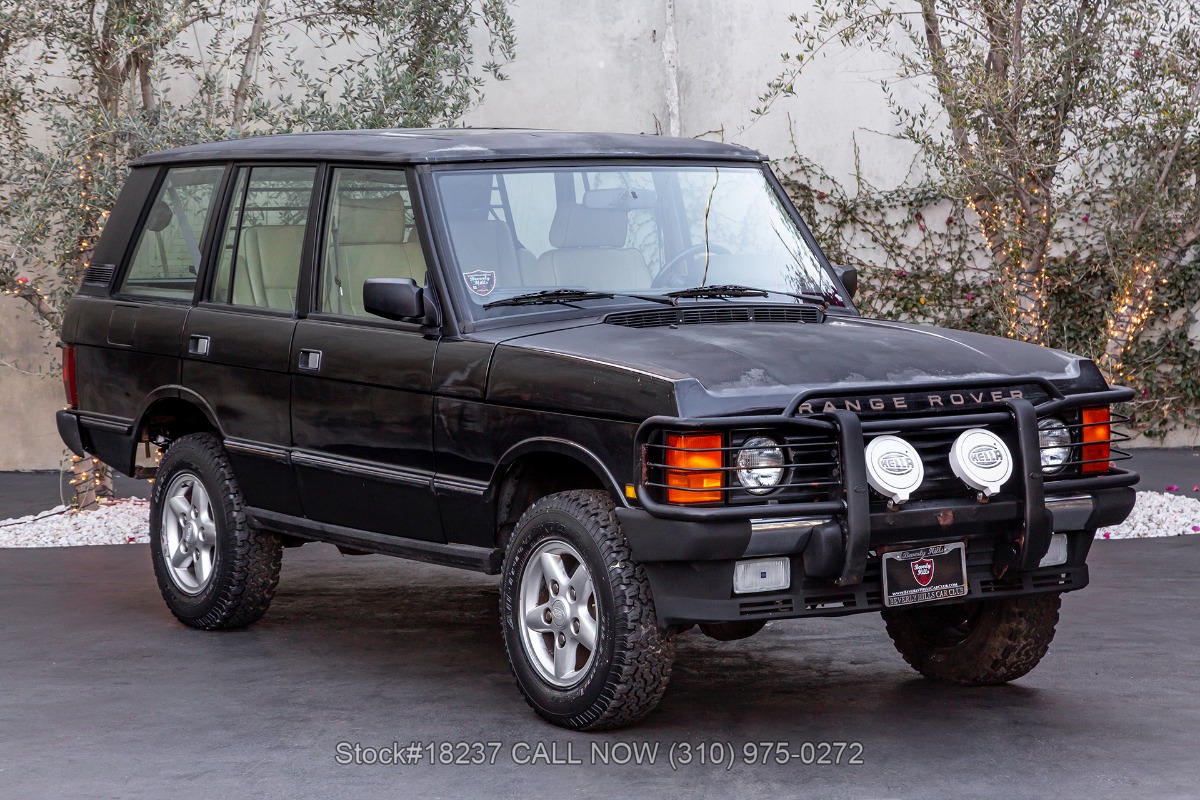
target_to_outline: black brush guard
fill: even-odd
[[[865,452],[865,435],[885,431],[917,430],[950,424],[967,426],[1012,425],[1017,437],[1013,475],[1007,486],[1017,496],[1022,510],[1020,527],[1015,527],[1009,541],[996,543],[994,570],[999,577],[1011,566],[1022,571],[1036,568],[1050,545],[1051,520],[1045,504],[1046,480],[1042,473],[1037,418],[1087,406],[1106,406],[1131,400],[1135,394],[1124,386],[1065,396],[1051,383],[1039,376],[972,382],[906,384],[902,386],[879,384],[814,388],[797,395],[782,414],[704,418],[650,417],[638,429],[635,440],[639,460],[636,497],[644,510],[660,518],[691,521],[829,516],[842,525],[845,556],[837,586],[861,584],[867,565],[872,529]],[[840,478],[829,500],[694,507],[668,504],[654,496],[669,487],[652,479],[654,470],[667,467],[651,458],[651,449],[664,447],[652,442],[667,432],[744,430],[763,428],[785,435],[824,434],[836,441]],[[1007,398],[972,411],[949,410],[932,413],[864,419],[852,411],[834,410],[798,416],[800,406],[813,398],[862,396],[890,392],[963,391],[1032,385],[1041,388],[1049,398],[1036,405],[1023,398]],[[1051,481],[1053,492],[1058,494],[1132,486],[1139,477],[1133,472],[1112,467],[1105,474]],[[1109,443],[1124,441],[1128,436],[1110,434]],[[1130,457],[1115,450],[1112,461]],[[737,470],[725,464],[726,475]]]

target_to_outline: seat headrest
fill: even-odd
[[[399,191],[384,196],[368,198],[341,198],[338,204],[337,216],[339,245],[402,243],[405,238],[407,205],[403,196]]]
[[[589,208],[581,204],[571,202],[560,205],[556,211],[549,233],[549,243],[556,248],[607,247],[625,247],[628,230],[628,214],[624,209]]]

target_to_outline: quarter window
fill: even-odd
[[[145,220],[132,260],[121,285],[120,292],[131,295],[191,300],[201,263],[201,245],[203,235],[224,170],[221,166],[177,168],[169,170]]]
[[[315,167],[254,167],[239,169],[228,216],[224,228],[217,266],[210,297],[215,302],[278,310],[294,310],[309,209],[316,171]]]
[[[398,170],[346,168],[334,170],[329,213],[327,217],[318,292],[318,307],[322,312],[359,317],[370,317],[363,306],[363,285],[366,280],[374,278],[411,278],[420,286],[426,286],[426,259],[413,223],[410,195],[405,173]]]

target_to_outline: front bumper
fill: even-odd
[[[1016,517],[1011,502],[1006,514],[1000,504],[978,506],[996,518],[989,522],[961,512],[931,536],[911,528],[892,529],[875,518],[903,514],[932,514],[946,520],[948,516],[931,508],[871,516],[874,533],[859,583],[843,586],[827,577],[809,575],[810,564],[830,558],[820,525],[797,526],[786,534],[745,521],[707,524],[664,520],[637,509],[619,509],[617,513],[634,558],[642,562],[650,580],[660,625],[843,615],[883,610],[879,549],[903,541],[966,541],[970,600],[1046,592],[1063,592],[1081,589],[1088,584],[1087,556],[1096,528],[1122,521],[1134,504],[1135,490],[1118,487],[1089,494],[1047,498],[1052,533],[1067,533],[1068,552],[1065,564],[995,574],[996,552],[1008,546],[1008,531]],[[791,563],[792,585],[788,590],[736,596],[731,589],[737,559],[771,555],[787,556]],[[811,559],[813,549],[822,551]],[[933,605],[959,601],[929,602]]]

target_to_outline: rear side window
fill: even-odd
[[[221,166],[170,168],[146,218],[131,262],[120,287],[121,292],[129,295],[191,300],[201,263],[201,245],[204,232],[224,170]]]
[[[217,268],[210,297],[212,301],[244,306],[289,311],[294,309],[310,202],[316,173],[316,167],[242,167],[238,172],[228,218],[225,222]]]

